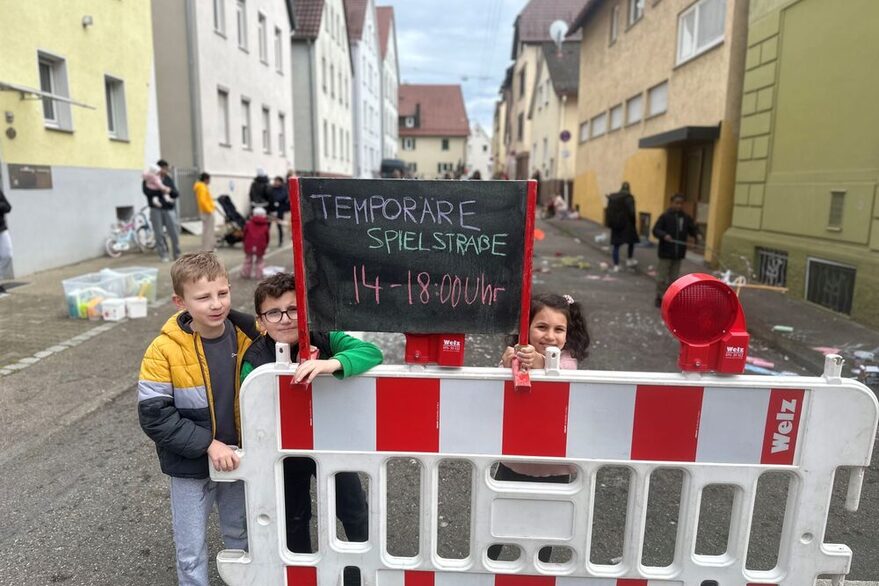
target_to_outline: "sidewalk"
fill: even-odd
[[[744,289],[740,296],[750,333],[783,353],[798,364],[817,375],[823,372],[824,352],[836,351],[846,359],[845,376],[856,376],[851,371],[858,359],[855,353],[871,353],[879,359],[879,332],[814,304],[783,294],[770,291]],[[606,252],[610,265],[609,229],[589,220],[553,220],[543,221],[569,237],[579,239],[583,244]],[[648,246],[642,244],[635,247],[635,258],[639,259],[639,272],[653,279],[657,258],[657,249],[654,243]],[[682,263],[682,274],[697,272],[713,273],[712,269],[697,255],[690,254]],[[792,331],[787,333],[775,332],[772,328],[779,325],[792,327]],[[608,234],[607,242],[596,242],[596,236]]]

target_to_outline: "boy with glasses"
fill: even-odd
[[[275,342],[290,344],[290,356],[298,356],[299,331],[294,276],[289,273],[279,273],[259,283],[254,294],[254,304],[258,323],[263,334],[257,338],[245,353],[240,374],[241,382],[258,366],[276,361]],[[318,374],[332,374],[340,379],[360,374],[381,363],[383,357],[378,347],[350,336],[343,332],[311,332],[310,343],[319,350],[319,358],[307,360],[299,364],[294,374],[294,381],[311,383]],[[312,553],[309,524],[311,517],[310,481],[315,472],[315,462],[309,458],[285,458],[284,465],[287,548],[296,553]],[[349,541],[362,542],[368,540],[368,513],[366,500],[358,475],[352,471],[336,474],[336,510]]]

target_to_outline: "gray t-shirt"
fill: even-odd
[[[213,397],[216,423],[215,439],[229,445],[240,445],[235,423],[235,384],[236,372],[237,340],[235,328],[231,321],[226,320],[223,334],[216,338],[210,339],[202,338],[203,345],[207,361]]]

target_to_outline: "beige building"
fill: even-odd
[[[511,102],[512,64],[506,71],[504,80],[499,91],[500,96],[495,105],[493,124],[492,146],[493,168],[495,177],[509,177],[509,169],[514,168],[514,161],[509,154],[511,143],[510,120],[507,112]]]
[[[688,197],[687,210],[694,217],[707,239],[706,258],[713,259],[731,219],[747,30],[748,2],[741,0],[665,0],[657,3],[638,0],[591,0],[578,16],[571,30],[582,32],[580,67],[579,120],[574,202],[586,217],[601,222],[607,194],[616,191],[624,180],[629,182],[635,195],[641,233],[645,234],[667,206],[670,196],[679,191]]]
[[[560,193],[570,204],[573,189],[575,142],[578,116],[577,94],[580,46],[580,42],[565,42],[560,49],[553,43],[544,43],[538,55],[537,67],[528,115],[531,131],[530,165],[533,172],[539,170],[541,178],[541,199],[544,203]]]
[[[508,76],[509,91],[505,96],[510,129],[510,140],[507,146],[508,167],[507,172],[511,178],[528,179],[538,167],[535,163],[535,144],[529,114],[538,66],[542,58],[544,43],[550,42],[550,25],[559,19],[570,24],[585,4],[586,0],[530,0],[517,17],[514,26],[514,37],[511,57],[515,62]],[[571,40],[579,40],[580,32],[571,32]]]
[[[462,92],[460,85],[414,85],[404,84],[399,86],[399,108],[400,158],[405,162],[412,176],[424,179],[442,178],[447,174],[454,177],[463,173],[466,165],[466,145],[470,130]]]
[[[736,269],[748,275],[747,259],[756,278],[766,284],[788,287],[789,293],[876,327],[879,323],[879,107],[879,77],[875,73],[879,44],[875,23],[879,22],[879,4],[873,0],[848,0],[836,3],[811,0],[751,1],[748,44],[732,225],[723,238],[723,251]],[[846,34],[826,34],[844,30]]]

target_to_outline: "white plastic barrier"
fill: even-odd
[[[803,586],[813,584],[819,575],[845,576],[853,555],[847,546],[823,543],[835,471],[840,466],[853,467],[846,506],[856,510],[865,466],[869,465],[879,414],[876,397],[866,386],[840,376],[841,358],[830,356],[823,377],[712,376],[584,371],[532,371],[532,392],[515,392],[507,369],[477,368],[447,369],[386,365],[345,381],[320,376],[308,390],[292,385],[293,364],[263,365],[247,378],[241,393],[243,444],[240,468],[231,474],[212,471],[213,479],[246,481],[250,552],[226,550],[218,555],[219,573],[229,585],[336,586],[346,565],[360,567],[364,584],[383,586],[574,586],[745,585]],[[387,460],[398,457],[415,458],[422,466],[419,555],[403,558],[387,553]],[[438,556],[438,464],[451,459],[470,461],[475,472],[471,502],[470,555],[463,560]],[[318,554],[294,554],[285,547],[282,459],[302,455],[317,461]],[[625,466],[631,475],[622,559],[613,566],[590,562],[597,472],[605,466]],[[745,569],[758,479],[769,470],[791,474],[777,565],[767,572]],[[643,566],[642,558],[651,473],[660,468],[684,470],[673,562],[665,567]],[[369,475],[369,542],[342,542],[336,535],[333,474],[355,470]],[[709,484],[735,487],[726,554],[707,556],[694,553],[702,492]],[[491,479],[490,469],[499,458],[574,465],[577,479],[570,484],[504,483]],[[523,553],[516,562],[489,561],[486,548],[495,543],[516,544]],[[539,562],[537,551],[547,545],[568,547],[573,555],[565,564]]]

